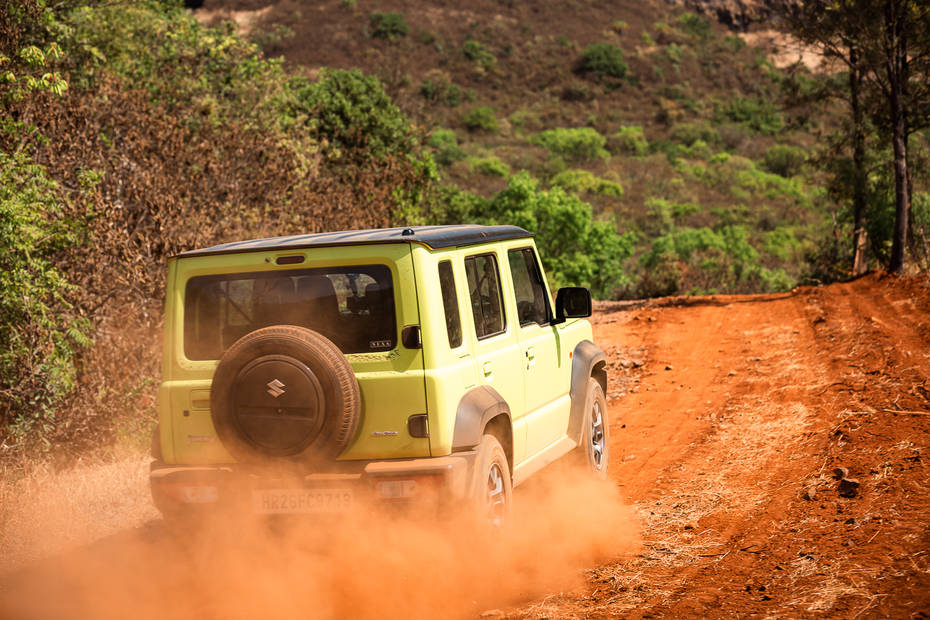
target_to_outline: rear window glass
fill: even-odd
[[[396,344],[396,327],[391,269],[383,265],[304,269],[284,271],[194,277],[188,281],[185,292],[184,349],[186,357],[193,360],[217,360],[229,346],[249,332],[272,325],[296,325],[315,330],[334,342],[343,353],[362,353],[392,350]]]

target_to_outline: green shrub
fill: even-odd
[[[409,32],[409,27],[405,22],[403,14],[392,12],[384,13],[372,13],[369,18],[370,36],[374,38],[393,40],[405,37]]]
[[[644,135],[642,126],[626,126],[619,129],[609,140],[612,152],[636,156],[643,156],[648,152],[649,144]]]
[[[439,70],[433,70],[428,72],[419,86],[418,91],[423,97],[429,101],[446,105],[452,107],[457,107],[461,102],[464,95],[461,87],[453,83],[449,75],[443,71]]]
[[[802,149],[787,145],[775,145],[768,149],[765,154],[763,162],[764,167],[770,172],[777,174],[783,177],[790,177],[799,173],[806,161],[806,154]]]
[[[705,121],[681,123],[674,126],[670,134],[670,138],[674,141],[689,147],[699,140],[709,144],[719,144],[721,140],[720,135],[714,127]]]
[[[379,159],[391,155],[408,154],[415,150],[418,138],[405,114],[393,103],[376,77],[363,75],[359,70],[323,69],[320,79],[299,89],[297,97],[299,104],[311,118],[311,124],[317,137],[328,141],[331,157],[338,159],[349,152]]]
[[[623,188],[619,183],[598,177],[589,171],[577,169],[569,169],[558,173],[551,181],[551,186],[561,188],[567,191],[580,194],[591,193],[620,198],[624,195]]]
[[[736,97],[724,111],[727,118],[746,125],[755,131],[764,135],[773,135],[781,131],[784,125],[781,115],[772,103],[765,100]]]
[[[434,156],[437,162],[442,165],[449,165],[464,158],[465,154],[459,146],[456,134],[452,130],[444,129],[436,129],[429,137],[427,141],[427,145],[435,150]]]
[[[474,158],[469,159],[469,163],[474,171],[486,176],[508,177],[510,174],[510,167],[496,156],[488,156],[490,157]]]
[[[494,109],[488,106],[477,106],[466,113],[462,118],[463,123],[469,131],[476,132],[487,132],[489,133],[498,131],[499,124]]]
[[[579,161],[600,159],[609,157],[606,147],[606,138],[591,127],[581,127],[577,128],[558,128],[541,132],[530,141],[541,146],[553,153]]]
[[[612,44],[602,42],[593,44],[586,48],[582,54],[579,65],[579,71],[599,79],[611,78],[618,80],[625,78],[629,71],[629,66],[624,59],[622,50]]]
[[[678,26],[680,30],[701,41],[706,41],[712,32],[710,24],[706,20],[693,13],[687,12],[679,16],[678,21]]]
[[[0,150],[0,394],[0,443],[11,436],[10,445],[28,445],[38,441],[47,445],[55,425],[55,409],[74,387],[78,350],[90,344],[88,322],[78,317],[68,300],[72,285],[50,259],[64,246],[77,242],[75,231],[63,219],[58,185],[48,178],[44,170],[21,154],[8,155]]]
[[[496,65],[497,60],[493,53],[488,50],[482,43],[474,40],[469,40],[464,43],[462,50],[463,55],[468,59],[472,61],[478,66],[486,70],[490,69]]]

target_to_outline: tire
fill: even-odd
[[[508,461],[505,453],[497,438],[486,433],[482,438],[477,451],[473,480],[472,501],[475,516],[479,522],[495,529],[501,529],[508,520],[512,505],[512,483]]]
[[[258,462],[270,459],[287,459],[301,462],[332,459],[338,456],[354,435],[359,423],[361,395],[353,370],[335,344],[317,332],[298,326],[280,325],[256,330],[238,340],[222,355],[215,372],[211,389],[211,414],[217,434],[227,451],[239,462]]]
[[[574,464],[579,468],[583,469],[600,480],[606,480],[608,476],[610,445],[609,428],[606,399],[600,384],[595,378],[589,378],[586,388],[581,442],[573,453]]]

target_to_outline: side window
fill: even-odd
[[[447,260],[439,263],[438,268],[440,284],[448,337],[450,347],[454,349],[462,344],[462,331],[454,278],[451,262]]]
[[[505,321],[502,303],[502,297],[499,274],[496,258],[492,253],[465,258],[465,264],[466,272],[477,338],[482,339],[501,333],[505,330]]]
[[[513,281],[519,321],[521,326],[532,324],[547,325],[550,320],[550,309],[541,272],[533,250],[529,248],[523,248],[508,251],[508,259]]]

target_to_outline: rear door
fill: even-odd
[[[476,339],[475,347],[479,380],[492,387],[504,398],[510,408],[513,424],[514,464],[524,461],[526,454],[526,427],[523,382],[522,355],[514,326],[508,323],[504,307],[501,273],[498,253],[489,251],[465,256],[465,266],[471,311]]]

